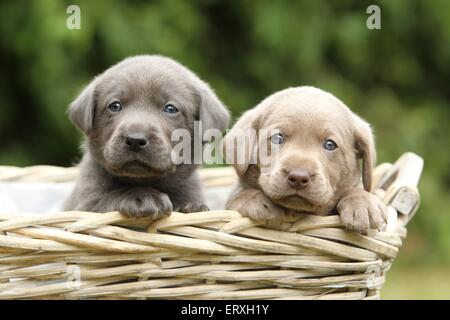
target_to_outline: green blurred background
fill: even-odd
[[[157,1],[40,1],[2,1],[0,5],[0,165],[19,165],[48,164],[69,166],[79,158],[78,146],[81,136],[67,118],[65,112],[66,106],[92,77],[126,56],[147,53],[156,53],[171,56],[190,68],[211,84],[236,117],[271,93],[290,86],[313,85],[331,92],[374,125],[377,137],[379,162],[394,161],[405,151],[413,151],[425,158],[425,169],[420,185],[422,200],[421,208],[409,226],[409,236],[387,278],[387,283],[382,293],[382,298],[450,298],[450,157],[449,146],[450,124],[450,0],[341,1],[284,1],[260,0],[228,1],[214,0],[192,1],[177,0]],[[66,7],[75,3],[81,7],[81,30],[66,29]],[[366,9],[372,3],[381,7],[381,30],[369,30],[366,26]]]

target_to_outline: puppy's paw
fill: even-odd
[[[369,229],[377,229],[380,231],[385,230],[388,216],[386,207],[379,198],[359,188],[354,188],[338,203],[337,210],[340,215],[343,224],[347,230],[356,231],[364,234],[368,233]]]
[[[187,203],[183,203],[177,206],[174,211],[185,213],[202,212],[209,211],[209,209],[207,205],[202,203],[196,203],[198,204],[191,202],[185,202]]]
[[[275,221],[273,220],[283,221],[285,217],[285,210],[281,207],[273,203],[262,191],[255,189],[246,189],[230,199],[226,206],[227,209],[237,211],[253,220],[260,221]]]
[[[129,191],[125,194],[121,200],[118,208],[121,213],[129,217],[136,218],[140,218],[149,217],[155,220],[169,216],[173,209],[173,207],[168,195],[151,188],[137,188]]]

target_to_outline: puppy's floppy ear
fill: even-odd
[[[199,120],[202,121],[202,125],[203,131],[210,129],[217,129],[222,132],[228,127],[230,119],[229,111],[219,99],[211,88],[207,84],[200,80],[199,90],[200,100],[201,100],[199,110]]]
[[[363,160],[362,168],[363,172],[363,184],[366,191],[370,192],[371,188],[373,170],[376,162],[376,154],[374,137],[370,125],[360,117],[356,116],[354,117],[355,127],[354,135],[355,137],[355,146],[357,153],[358,158]]]
[[[222,142],[222,151],[225,156],[226,162],[233,165],[238,175],[242,176],[248,169],[250,164],[254,159],[258,140],[256,131],[258,126],[259,119],[257,111],[258,110],[252,109],[245,112],[239,119],[230,131],[225,136]]]
[[[68,112],[69,117],[74,124],[82,131],[88,136],[92,129],[93,125],[95,109],[95,79],[86,87],[83,90],[75,100],[69,105]]]

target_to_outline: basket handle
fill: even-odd
[[[386,190],[394,183],[395,184],[401,186],[409,187],[414,189],[417,188],[418,183],[423,169],[423,164],[424,162],[422,158],[416,154],[411,152],[407,152],[402,155],[396,162],[386,173],[380,180],[377,187]]]
[[[377,182],[376,187],[375,185],[376,192],[386,204],[396,209],[401,214],[399,218],[404,225],[407,224],[416,212],[420,202],[420,196],[417,187],[423,168],[424,160],[419,155],[409,152],[402,155],[390,168],[386,168],[385,172]]]

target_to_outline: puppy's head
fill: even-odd
[[[325,214],[332,210],[343,193],[350,188],[359,184],[362,176],[365,189],[370,190],[372,168],[375,160],[375,153],[373,137],[369,125],[353,113],[339,100],[330,94],[312,87],[299,87],[281,91],[267,98],[255,108],[244,114],[225,138],[225,152],[228,160],[233,162],[241,181],[255,184],[270,198],[276,203],[295,210]],[[237,153],[233,154],[233,160],[228,157],[228,145],[236,146],[236,140],[251,128],[256,133],[247,139],[247,149],[245,153],[245,161],[239,163]],[[260,153],[261,148],[267,148],[268,152]],[[263,165],[261,155],[267,155]],[[361,172],[359,158],[363,163]],[[255,154],[259,156],[255,162]]]
[[[174,144],[171,140],[171,134],[176,129],[187,129],[193,137],[194,120],[200,120],[204,129],[215,128],[223,131],[228,124],[229,116],[227,110],[208,86],[189,70],[171,59],[159,56],[137,56],[123,60],[95,78],[70,105],[68,112],[71,120],[87,137],[87,147],[94,158],[108,171],[118,176],[137,177],[155,177],[164,175],[177,169],[171,159],[171,151]]]

